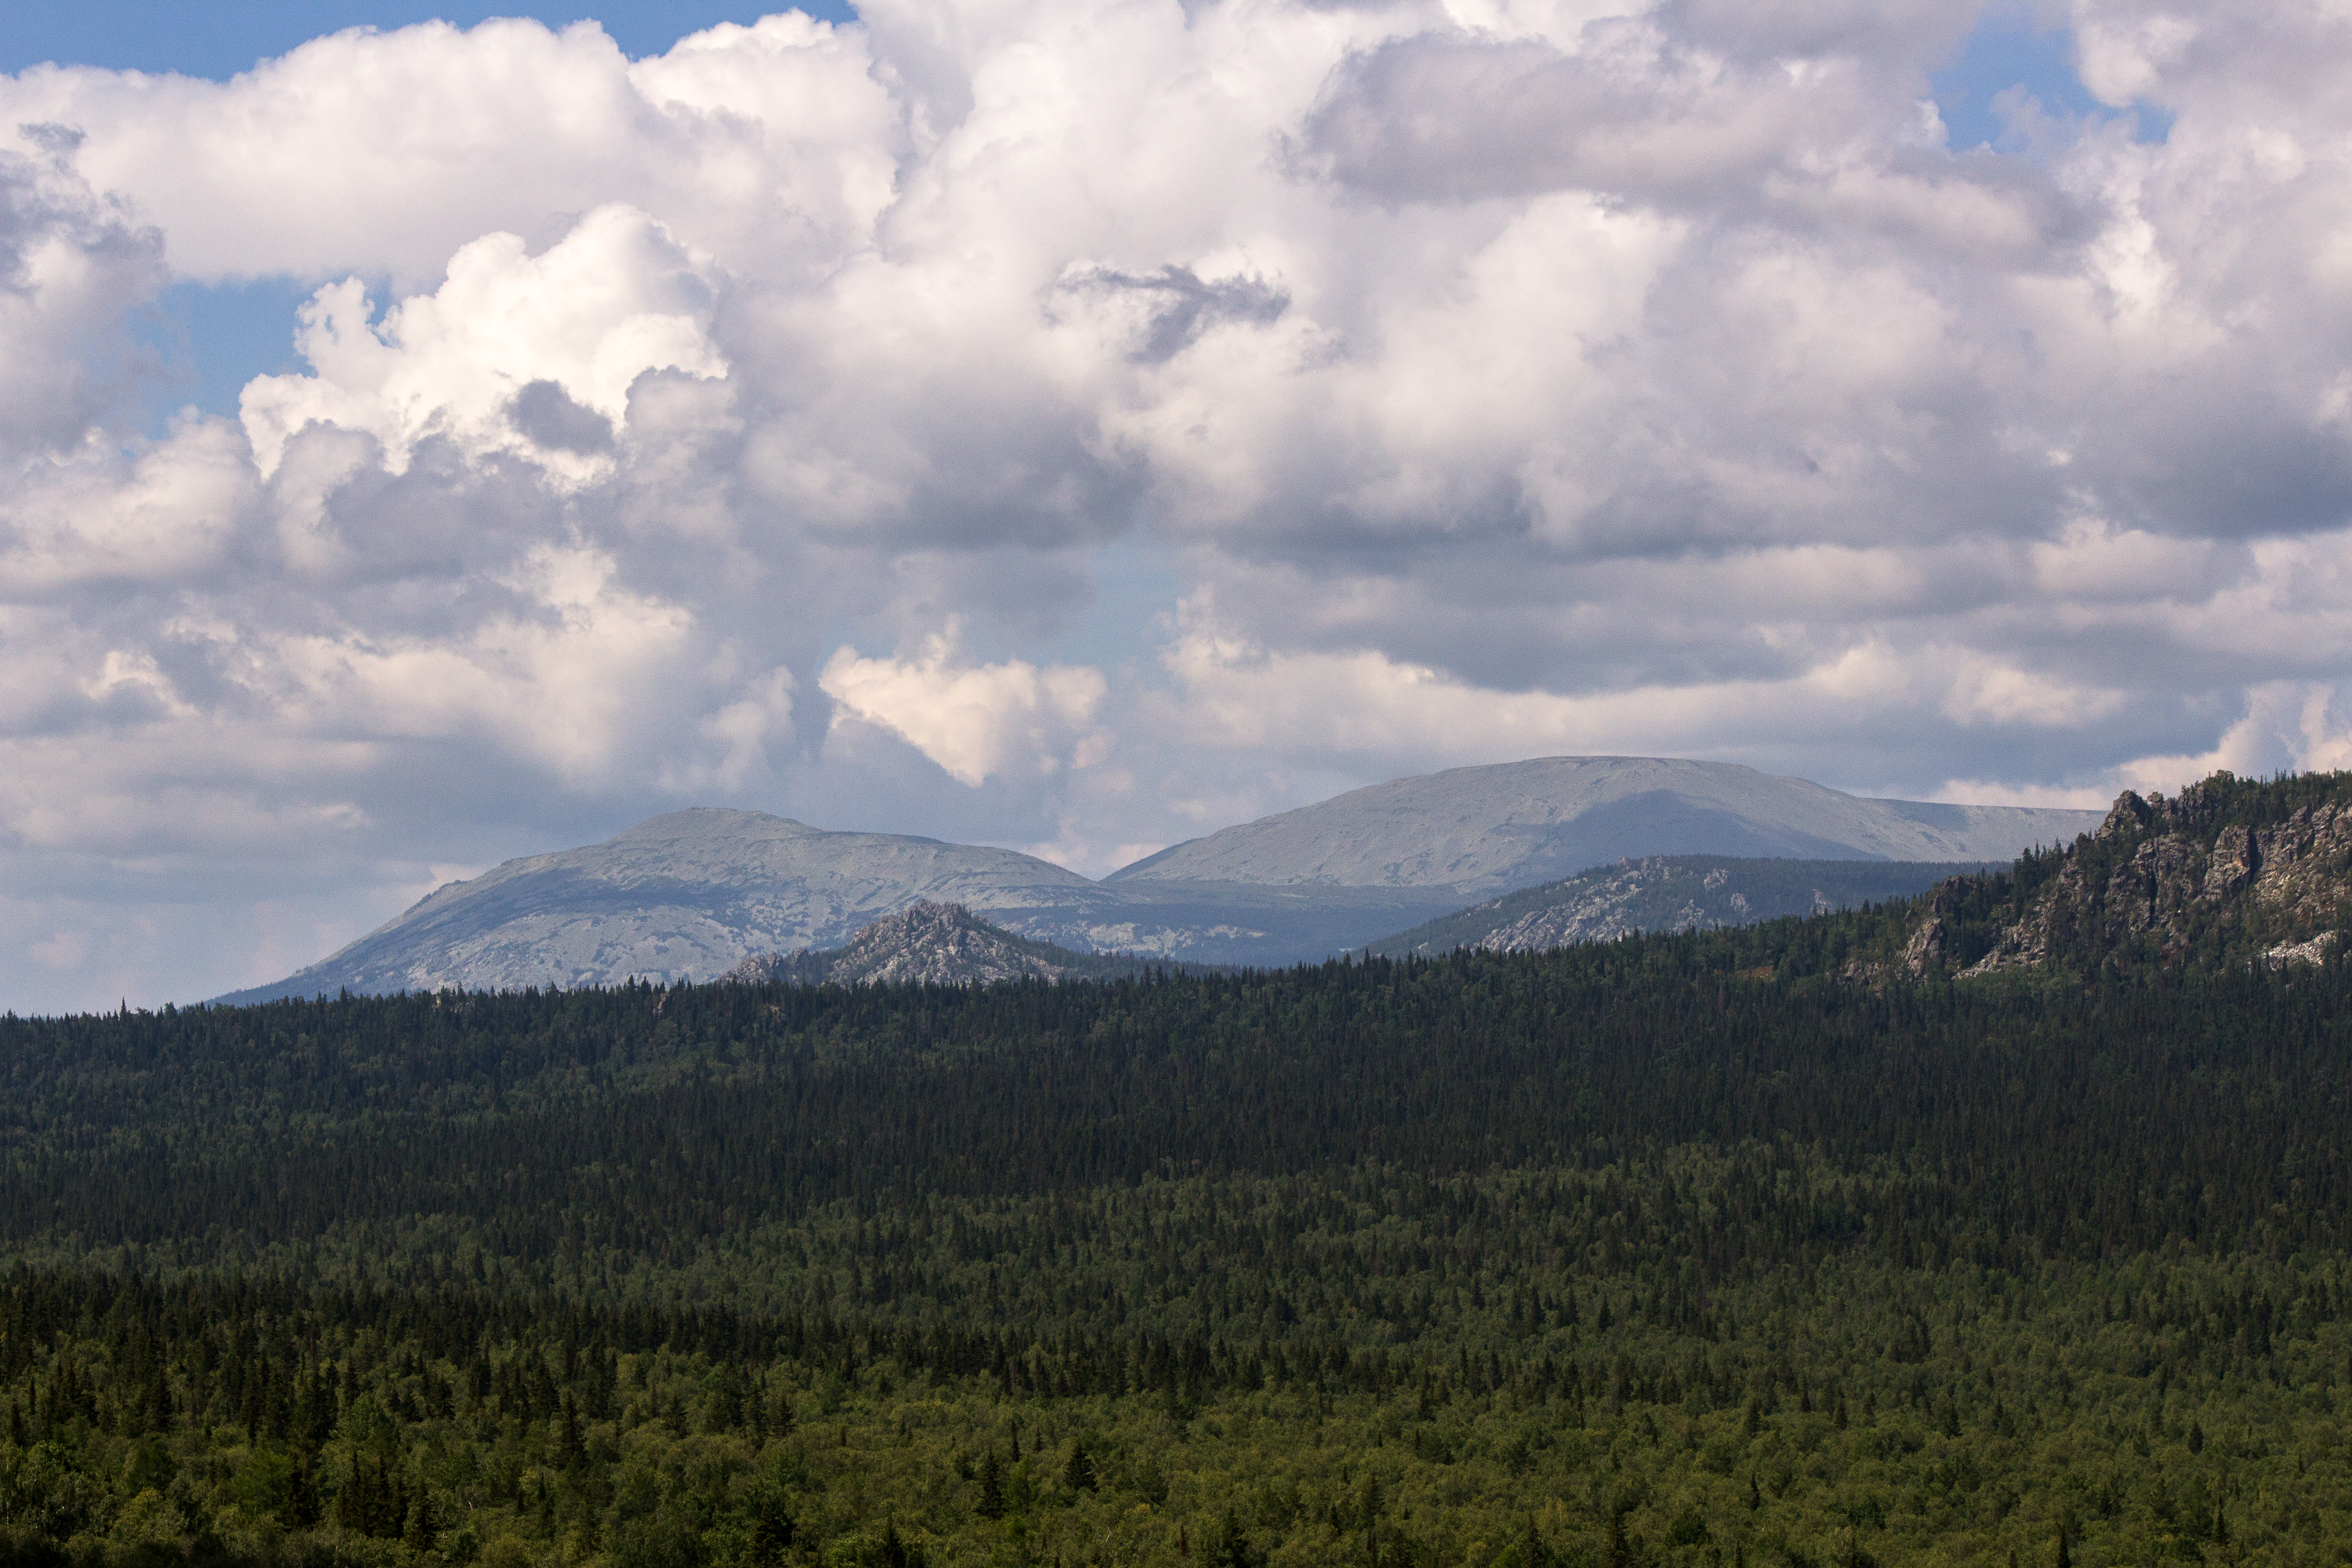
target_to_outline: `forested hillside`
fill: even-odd
[[[957,987],[759,984],[373,998],[0,1024],[0,1544],[24,1561],[676,1565],[1046,1563],[1470,1565],[1982,1563],[2339,1562],[2352,1535],[2351,966],[2143,962],[1915,981],[1893,966],[1924,905],[1522,954],[1338,963],[1280,973]]]

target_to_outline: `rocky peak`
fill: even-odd
[[[1018,936],[981,919],[962,904],[923,900],[860,929],[845,946],[830,949],[804,948],[793,953],[747,958],[723,979],[747,983],[982,984],[1026,978],[1061,979],[1097,978],[1138,972],[1145,966],[1137,960],[1081,953]]]
[[[2146,827],[2153,814],[2153,809],[2147,801],[2135,792],[2126,791],[2117,798],[2094,836],[2105,841],[2135,835]]]
[[[2058,966],[2086,972],[2106,966],[2322,962],[2341,930],[2352,921],[2352,773],[2310,774],[2251,782],[2219,773],[2171,797],[2122,794],[2097,829],[2063,849],[2024,857],[2008,872],[1951,879],[1927,896],[1914,915],[1901,950],[1901,966],[1914,975],[1975,976],[2006,970]]]

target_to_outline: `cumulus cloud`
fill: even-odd
[[[1108,737],[1090,728],[1102,704],[1108,683],[1095,668],[1054,665],[1041,668],[1021,659],[977,665],[959,660],[960,623],[951,623],[948,631],[925,637],[913,656],[866,658],[845,646],[824,666],[819,686],[836,704],[835,724],[862,722],[880,727],[905,740],[956,779],[971,787],[1009,770],[1045,775],[1071,763],[1084,767],[1103,759]]]
[[[257,377],[242,393],[242,421],[263,479],[274,475],[290,437],[314,423],[373,435],[390,472],[403,471],[418,439],[444,435],[469,459],[509,449],[525,453],[573,487],[609,474],[614,433],[625,426],[630,388],[646,373],[670,369],[700,378],[724,377],[728,367],[707,336],[717,291],[712,262],[686,249],[646,214],[610,205],[590,213],[552,247],[533,258],[517,235],[497,234],[471,242],[452,257],[438,291],[406,299],[372,323],[365,289],[356,279],[324,287],[301,310],[295,343],[316,374]]]
[[[167,235],[176,268],[192,277],[389,275],[402,287],[428,285],[461,247],[498,231],[551,242],[580,215],[615,201],[693,220],[678,231],[690,243],[775,265],[827,267],[862,241],[892,195],[902,110],[876,75],[865,36],[790,13],[693,36],[662,58],[631,63],[593,22],[553,32],[530,20],[493,20],[467,32],[436,22],[386,33],[358,27],[318,39],[229,81],[37,66],[15,79],[6,122],[53,125],[76,137],[76,164],[98,190],[124,193]]]
[[[2084,799],[2216,766],[2333,765],[2352,722],[2352,194],[2343,124],[2352,26],[2317,0],[2240,17],[2140,0],[2079,0],[2066,15],[2096,112],[2076,122],[2019,116],[2011,152],[1948,147],[1927,83],[1979,15],[1969,5],[1651,4],[869,3],[846,27],[780,15],[629,62],[593,24],[341,32],[226,82],[44,67],[0,82],[0,845],[16,902],[0,909],[0,974],[29,999],[196,994],[279,973],[431,885],[434,868],[578,843],[676,804],[725,799],[824,822],[1035,846],[1097,871],[1148,846],[1395,773],[1567,750],[1719,755],[1877,793]],[[129,432],[141,308],[174,279],[299,279],[310,299],[285,331],[307,366],[249,384],[241,416]],[[1168,563],[1149,604],[1118,579],[1132,543]]]

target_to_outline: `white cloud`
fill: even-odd
[[[29,69],[9,89],[5,124],[54,123],[81,132],[78,166],[99,189],[126,193],[165,232],[176,268],[192,277],[390,275],[404,289],[427,285],[462,246],[497,231],[551,240],[585,212],[615,200],[667,216],[700,218],[684,238],[776,263],[824,266],[860,242],[893,192],[898,108],[871,71],[865,34],[782,14],[751,28],[725,26],[684,41],[666,58],[632,64],[592,22],[554,33],[530,19],[490,20],[467,33],[437,21],[387,33],[357,27],[313,41],[226,83],[75,68]]]
[[[710,260],[689,252],[644,213],[611,205],[590,213],[553,247],[534,258],[517,236],[495,233],[458,250],[437,293],[406,299],[372,325],[364,287],[355,279],[322,288],[302,311],[296,343],[316,374],[257,377],[242,394],[243,423],[264,479],[275,473],[290,437],[314,423],[372,434],[391,472],[404,471],[415,442],[429,435],[446,436],[471,458],[504,450],[523,453],[573,488],[611,473],[614,438],[625,432],[630,388],[646,373],[671,369],[701,378],[724,377],[728,366],[706,335],[718,289]]]
[[[91,942],[89,931],[59,931],[47,939],[32,944],[27,951],[36,963],[52,970],[72,970],[82,966],[89,956]]]
[[[131,454],[97,434],[21,468],[0,500],[0,601],[44,603],[59,595],[126,584],[183,585],[218,572],[257,500],[249,451],[233,428],[218,422],[184,426],[164,441]]]
[[[535,554],[509,589],[518,606],[512,613],[482,617],[462,640],[446,636],[395,637],[317,635],[279,639],[247,647],[244,682],[290,721],[382,741],[464,741],[542,765],[574,789],[599,784],[613,766],[634,766],[619,740],[634,707],[660,700],[670,668],[689,651],[694,618],[683,609],[623,588],[612,581],[613,562],[595,553],[547,550]]]
[[[861,721],[881,727],[902,738],[962,784],[976,787],[994,774],[1046,775],[1067,766],[1089,766],[1104,759],[1108,737],[1091,727],[1108,689],[1103,675],[1093,668],[1054,665],[1041,668],[1019,658],[993,664],[966,664],[959,658],[960,623],[951,622],[946,632],[924,637],[914,655],[869,659],[844,646],[825,664],[819,686],[837,705],[835,724]]]
[[[1366,771],[1490,762],[1548,753],[1756,754],[1820,724],[1823,712],[1835,710],[1843,726],[1915,722],[1924,710],[1965,726],[2059,728],[2102,717],[2122,704],[2118,694],[2082,689],[1952,647],[1903,649],[1872,639],[1803,662],[1779,678],[1694,681],[1571,694],[1483,689],[1433,668],[1374,652],[1278,652],[1220,625],[1208,605],[1194,604],[1162,657],[1176,687],[1160,719],[1207,748],[1352,759]]]
[[[1992,658],[1959,654],[1948,658],[1952,682],[1940,706],[1945,716],[1964,726],[2019,724],[2045,729],[2076,725],[2108,715],[2123,706],[2126,700],[2121,692],[2088,689]]]

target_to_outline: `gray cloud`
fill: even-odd
[[[1139,340],[1128,353],[1131,363],[1160,365],[1194,343],[1203,333],[1224,323],[1266,326],[1279,320],[1291,303],[1287,292],[1258,277],[1246,277],[1204,281],[1191,268],[1171,264],[1141,276],[1102,267],[1087,268],[1061,280],[1056,291],[1069,295],[1127,296],[1142,301],[1144,315]]]
[[[128,312],[163,281],[163,237],[98,197],[72,173],[68,162],[79,135],[57,124],[20,125],[18,134],[43,157],[0,151],[0,452],[13,453],[72,440],[122,402],[142,370],[129,330]]]
[[[544,448],[591,457],[610,452],[614,446],[614,433],[610,418],[573,401],[558,382],[539,379],[523,387],[514,397],[509,416],[516,428],[530,442]]]

